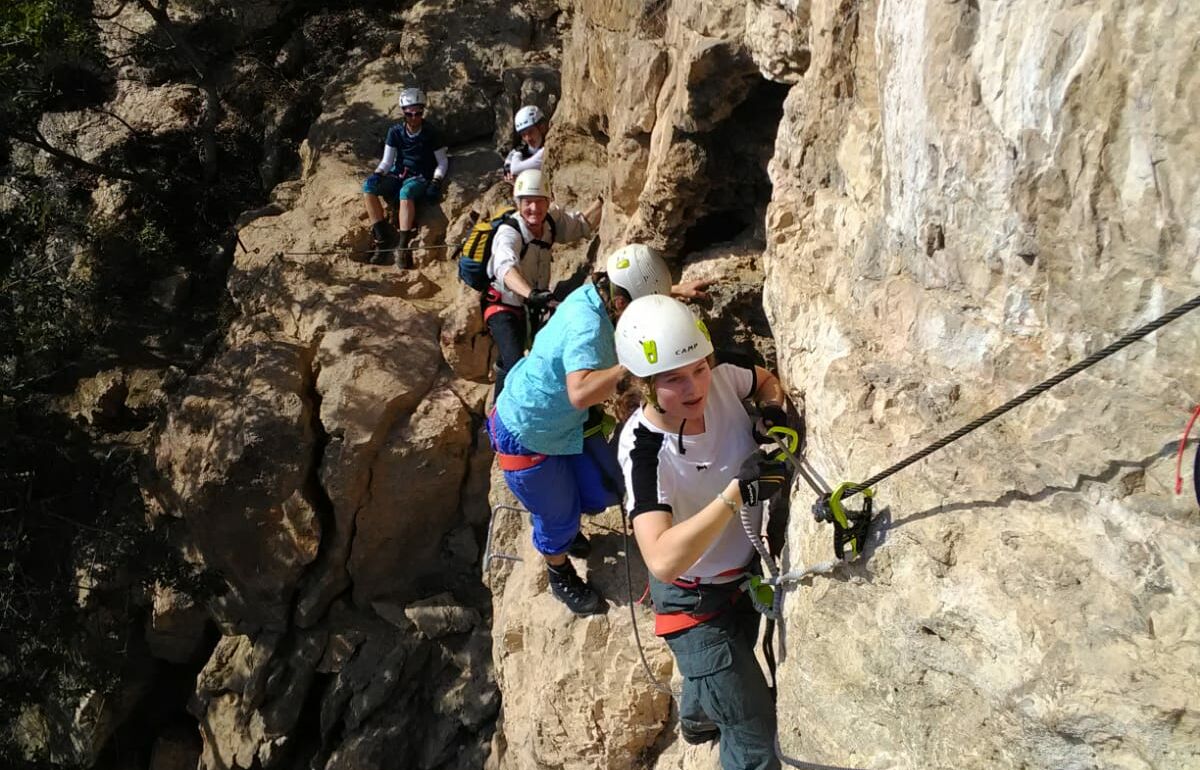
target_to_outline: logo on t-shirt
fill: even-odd
[[[697,471],[703,471],[708,469],[709,464],[705,463],[701,464],[697,463],[695,467]]]

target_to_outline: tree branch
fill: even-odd
[[[204,181],[211,182],[218,177],[218,149],[216,139],[216,129],[223,116],[223,108],[221,99],[208,73],[206,64],[196,51],[182,36],[175,34],[175,25],[167,12],[168,0],[158,0],[157,4],[147,0],[136,0],[139,6],[149,14],[171,43],[175,45],[197,75],[199,86],[205,95],[204,105],[198,128],[203,142],[202,161]]]
[[[116,9],[108,14],[92,14],[91,18],[98,21],[111,21],[121,14],[130,0],[121,0]]]
[[[9,134],[13,139],[41,150],[56,158],[64,161],[74,166],[106,177],[124,180],[145,187],[150,186],[150,180],[143,175],[127,171],[113,166],[97,164],[86,160],[53,145],[36,128],[31,135],[20,131],[10,131]]]

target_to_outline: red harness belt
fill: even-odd
[[[694,627],[714,618],[721,614],[724,610],[696,615],[681,612],[655,615],[655,636],[663,636]],[[737,593],[734,597],[736,600]]]
[[[547,459],[547,455],[543,454],[521,455],[505,454],[496,450],[495,453],[498,463],[503,471],[521,471],[534,467]],[[493,429],[494,410],[488,414],[487,425],[493,448],[495,448],[497,442]]]
[[[548,457],[544,454],[526,455],[513,455],[496,452],[496,456],[500,466],[503,471],[521,471],[534,467],[542,462]]]
[[[500,293],[493,287],[490,286],[483,295],[483,317],[485,322],[494,315],[505,312],[521,314],[525,313],[525,308],[506,304],[502,302]]]
[[[666,613],[655,613],[655,636],[662,636],[695,627],[717,617],[735,604],[742,593],[740,588],[730,595],[729,605],[713,612],[694,614],[684,612]],[[702,584],[699,579],[690,581],[678,579],[671,582],[678,587],[688,589],[695,589]],[[741,568],[734,568],[719,573],[718,577],[737,575],[746,571]]]

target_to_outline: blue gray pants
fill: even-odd
[[[684,679],[680,707],[680,722],[693,730],[704,729],[706,721],[716,724],[720,731],[720,759],[723,770],[778,770],[781,766],[775,754],[776,717],[774,700],[754,652],[761,617],[745,594],[741,594],[733,605],[716,617],[692,628],[664,636]],[[660,582],[651,577],[651,594],[658,612],[712,612],[713,602],[728,605],[732,591],[727,586],[701,586],[698,591]]]

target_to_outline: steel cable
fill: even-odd
[[[948,435],[867,479],[848,488],[841,499],[847,499],[944,447],[1041,394],[1058,384],[1099,362],[1183,315],[1200,306],[1200,294],[1154,320],[1126,334],[1111,344],[1015,397]]]

